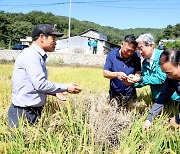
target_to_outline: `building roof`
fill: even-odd
[[[100,33],[100,32],[92,28],[90,28],[85,31],[79,34],[80,35],[82,35],[90,31],[94,31],[95,32]]]

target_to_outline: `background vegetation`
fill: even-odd
[[[0,118],[0,153],[25,154],[33,153],[34,154],[53,154],[57,153],[68,154],[120,154],[176,154],[180,153],[180,129],[174,130],[168,126],[168,118],[179,111],[177,107],[172,106],[168,108],[154,121],[150,130],[148,131],[143,131],[142,128],[143,123],[146,118],[149,109],[152,105],[150,100],[149,87],[138,89],[138,100],[139,104],[146,104],[146,108],[139,112],[119,113],[112,107],[107,104],[107,93],[109,86],[109,80],[104,78],[102,75],[102,68],[80,68],[49,66],[49,80],[64,83],[72,81],[79,83],[83,90],[79,95],[67,95],[68,100],[65,103],[53,97],[48,97],[48,101],[44,108],[42,117],[37,126],[31,126],[22,121],[18,129],[9,129],[7,122],[7,115],[8,109],[11,103],[11,79],[13,68],[13,64],[0,64]]]
[[[26,38],[26,36],[31,36],[31,32],[34,26],[41,23],[48,23],[53,25],[57,25],[57,29],[65,34],[64,37],[68,37],[68,17],[60,16],[55,16],[54,14],[50,13],[45,13],[38,11],[33,11],[27,14],[19,13],[6,13],[2,11],[0,13],[0,47],[4,47],[9,48],[13,45],[20,42],[20,38]],[[123,30],[111,27],[98,25],[92,22],[85,21],[81,21],[74,19],[72,19],[71,24],[71,36],[79,35],[80,34],[90,28],[92,28],[107,35],[108,37],[108,41],[115,44],[120,44],[125,35],[130,34],[134,34],[137,36],[143,33],[148,33],[148,32],[152,33],[155,38],[156,42],[157,43],[158,43],[160,39],[176,39],[180,37],[180,26],[179,22],[177,25],[171,26],[173,25],[168,25],[167,28],[163,29],[141,28],[129,29],[125,29]]]
[[[53,97],[49,96],[46,104],[44,108],[42,117],[37,126],[31,126],[22,121],[18,129],[12,129],[8,127],[7,115],[8,109],[11,103],[11,80],[13,68],[13,64],[0,64],[0,126],[0,153],[9,153],[20,154],[24,153],[45,154],[57,153],[80,154],[98,154],[107,154],[111,153],[118,154],[133,154],[137,153],[144,154],[176,154],[180,153],[180,129],[173,129],[168,126],[168,118],[179,112],[178,104],[173,104],[165,109],[161,115],[154,121],[149,131],[143,131],[142,126],[150,108],[152,105],[149,90],[149,86],[138,90],[138,101],[143,110],[130,112],[117,112],[115,108],[109,105],[107,100],[109,84],[109,80],[102,77],[102,68],[80,68],[49,66],[49,79],[56,82],[65,83],[73,81],[78,83],[84,90],[78,95],[67,95],[68,100],[63,102]],[[17,13],[10,13],[0,12],[0,47],[11,48],[15,43],[19,43],[19,39],[31,35],[32,28],[37,24],[44,23],[56,24],[58,30],[64,33],[67,38],[68,30],[68,17],[56,16],[51,13],[46,13],[34,11],[27,14]],[[167,43],[165,47],[170,48],[172,47],[180,49],[180,45],[178,40],[180,36],[180,24],[172,26],[170,25],[163,29],[138,28],[134,29],[121,30],[116,28],[103,26],[87,21],[79,21],[72,18],[71,32],[71,36],[78,35],[87,29],[92,28],[107,35],[110,42],[115,44],[119,44],[125,35],[133,33],[138,36],[139,34],[150,32],[155,37],[156,43],[161,39],[175,39],[175,43]]]

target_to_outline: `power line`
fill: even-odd
[[[110,0],[112,1],[75,1],[70,3],[79,4],[85,4],[100,3],[110,3],[114,4],[114,2],[119,3],[123,2],[121,1],[128,2],[138,1],[142,1],[145,2],[142,0],[120,0],[122,1],[118,0],[112,0],[114,1]],[[71,2],[67,1],[65,2],[56,3],[42,4],[25,4],[21,5],[23,4],[18,5],[20,4],[16,5],[7,5],[9,4],[5,5],[0,5],[1,6],[12,6],[10,7],[15,6],[19,7],[23,6],[21,7],[26,6],[30,6],[34,7],[38,6],[36,7],[44,6],[59,5],[68,4]],[[155,3],[157,4],[152,4],[152,1],[150,0],[151,3],[146,5],[177,5],[179,4],[175,4],[173,3],[167,4],[163,3],[159,4]],[[143,4],[135,4],[138,5],[145,5]],[[132,4],[127,4],[130,5]],[[132,5],[134,5],[133,3]]]
[[[171,7],[165,8],[164,8],[160,7],[162,8],[158,7],[160,8],[156,7],[151,8],[153,7],[137,7],[123,6],[116,6],[104,5],[100,5],[96,4],[98,5],[92,5],[95,6],[104,7],[113,8],[126,9],[149,9],[153,10],[154,8],[154,10],[159,9],[167,9],[165,10],[170,9],[180,9],[180,7],[173,7],[169,8]],[[91,5],[91,4],[90,3],[90,5]]]
[[[106,1],[102,0],[103,1],[77,1],[71,2],[71,3],[75,4],[82,4],[94,6],[105,7],[113,8],[130,9],[180,9],[180,7],[163,7],[164,6],[176,5],[180,6],[177,4],[171,4],[173,3],[167,4],[141,4],[143,3],[139,4],[132,4],[133,3],[127,4],[119,4],[122,6],[118,6],[117,2],[118,3],[121,3],[122,1],[127,2],[131,2],[129,1],[133,2],[135,0],[123,0],[119,1],[119,0]],[[56,3],[40,4],[27,4],[21,5],[23,4],[19,5],[0,5],[0,6],[5,7],[43,7],[48,6],[61,5],[65,5],[70,3],[70,2],[68,1],[63,1],[65,2]],[[153,6],[156,5],[156,6],[160,5],[161,7],[139,7],[141,5],[146,5],[150,6],[149,5]],[[136,5],[138,5],[138,7],[136,7]],[[142,0],[138,0],[140,1]]]

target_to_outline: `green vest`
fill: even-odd
[[[163,50],[154,49],[155,51],[155,53],[153,63],[151,67],[150,66],[146,59],[142,61],[142,79],[139,83],[135,83],[134,86],[137,88],[143,87],[144,86],[149,85],[151,89],[152,97],[153,99],[157,99],[160,94],[161,90],[167,76],[165,73],[163,73],[160,67],[160,61],[159,63],[161,52],[162,54]],[[178,96],[177,93],[174,93],[172,97],[173,100],[177,100],[175,99],[179,98],[179,94]]]

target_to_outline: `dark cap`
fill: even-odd
[[[59,37],[61,37],[65,34],[61,33],[57,32],[57,31],[54,27],[49,24],[40,24],[38,25],[33,29],[32,34],[32,39],[35,40],[37,39],[40,34],[43,34],[47,36],[49,35],[53,35]]]

